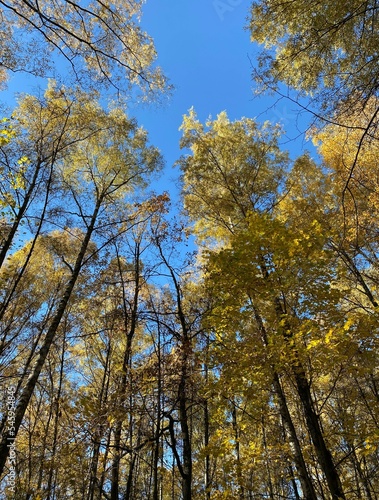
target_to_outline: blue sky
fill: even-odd
[[[163,151],[166,161],[165,180],[178,176],[178,172],[172,172],[171,167],[181,153],[179,149],[180,134],[179,129],[183,116],[193,105],[201,121],[205,121],[209,115],[215,116],[225,108],[232,119],[256,114],[252,100],[249,54],[253,51],[248,32],[243,30],[249,1],[243,1],[239,6],[233,7],[221,16],[219,7],[214,5],[212,0],[183,0],[175,2],[168,0],[155,1],[148,0],[144,8],[142,27],[154,38],[158,54],[158,62],[175,88],[172,96],[168,103],[158,108],[135,109],[140,122],[148,129],[152,142]]]
[[[290,141],[299,135],[296,110],[289,101],[282,100],[276,103],[277,97],[257,97],[254,93],[254,87],[251,75],[258,48],[250,42],[249,33],[246,29],[250,0],[180,0],[176,2],[169,0],[147,0],[141,25],[154,39],[158,54],[158,62],[176,89],[168,103],[160,107],[135,108],[133,111],[141,124],[148,130],[152,143],[160,148],[166,158],[166,169],[162,185],[173,189],[174,180],[180,173],[172,170],[172,165],[182,153],[179,148],[180,133],[179,129],[183,116],[192,105],[195,109],[200,120],[205,121],[210,115],[215,118],[219,112],[226,110],[230,119],[238,119],[244,116],[252,118],[256,117],[258,121],[281,121],[288,137],[283,139],[284,147],[290,149],[292,157],[300,152],[304,145],[302,140]]]

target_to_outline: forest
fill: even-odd
[[[289,99],[311,118],[306,134],[317,152],[299,151],[295,159],[283,145],[281,124],[252,118],[229,119],[227,110],[203,122],[194,108],[179,111],[182,155],[177,158],[181,193],[179,210],[167,190],[154,190],[154,183],[163,173],[164,159],[160,150],[149,142],[149,134],[128,111],[128,99],[139,94],[148,104],[176,91],[160,66],[152,37],[144,31],[141,0],[0,0],[0,81],[4,89],[11,75],[19,72],[45,83],[42,91],[20,95],[12,112],[0,118],[0,498],[15,500],[338,500],[379,500],[379,5],[373,0],[307,2],[303,0],[255,0],[243,3],[252,44],[260,48],[257,60],[252,62],[251,84],[257,92]],[[218,2],[218,9],[231,9],[233,2]],[[57,78],[47,80],[53,68]]]

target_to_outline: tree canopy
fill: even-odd
[[[253,39],[263,44],[256,75],[266,87],[279,92],[283,83],[317,105],[318,122],[307,130],[314,146],[289,152],[282,125],[249,117],[231,119],[227,110],[202,121],[193,106],[182,118],[180,152],[175,164],[180,175],[181,198],[170,201],[169,182],[154,184],[164,167],[163,153],[149,142],[149,134],[125,108],[125,99],[108,101],[107,86],[133,97],[136,84],[146,91],[167,90],[167,82],[156,67],[153,41],[138,25],[143,2],[0,1],[2,27],[0,49],[4,80],[8,71],[25,71],[44,78],[62,56],[71,72],[64,84],[50,78],[43,92],[19,95],[14,110],[0,121],[0,497],[13,499],[62,500],[69,498],[91,500],[278,500],[373,500],[379,497],[379,213],[377,55],[377,5],[371,2],[324,3],[253,1],[249,26]]]
[[[351,1],[347,2],[314,2],[310,4],[301,0],[288,2],[259,0],[252,3],[249,27],[252,39],[263,46],[258,62],[259,66],[257,77],[265,86],[276,87],[279,81],[307,95],[321,107],[320,115],[326,114],[329,119],[342,106],[350,107],[351,102],[363,104],[373,97],[378,95],[377,82],[378,52],[378,7],[376,2]]]
[[[66,0],[43,1],[17,1],[0,2],[0,11],[2,27],[0,54],[1,80],[6,80],[8,72],[24,71],[36,76],[57,78],[63,76],[56,66],[58,61],[72,76],[72,81],[86,86],[102,85],[104,87],[112,87],[118,91],[126,91],[136,84],[149,93],[163,90],[166,84],[166,80],[159,68],[154,66],[156,54],[152,38],[140,27],[139,19],[141,12],[142,2],[138,0],[129,2],[124,0],[108,1],[78,2]]]

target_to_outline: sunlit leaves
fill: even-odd
[[[195,113],[192,109],[184,118],[182,126],[183,134],[181,147],[191,149],[191,154],[182,158],[180,164],[183,172],[184,192],[184,204],[192,220],[196,221],[195,229],[200,238],[212,238],[223,240],[244,224],[243,221],[250,210],[269,211],[277,201],[279,187],[283,179],[283,172],[288,165],[288,156],[278,147],[279,128],[266,123],[261,127],[253,120],[245,118],[235,122],[230,122],[225,112],[221,113],[216,120],[209,119],[204,127],[198,120]]]
[[[358,99],[363,101],[376,94],[378,30],[378,8],[375,2],[366,2],[354,1],[347,3],[336,2],[308,3],[298,0],[292,2],[270,1],[263,0],[252,2],[250,25],[252,39],[265,46],[259,60],[258,80],[275,85],[280,81],[302,91],[321,98],[321,103],[325,109],[333,109],[352,94]],[[325,88],[331,91],[324,92]]]
[[[2,22],[1,57],[2,64],[1,79],[5,79],[7,75],[6,70],[17,71],[25,71],[37,76],[46,76],[55,66],[54,55],[64,66],[64,78],[71,77],[71,81],[86,87],[94,87],[99,84],[105,88],[113,87],[117,91],[125,91],[136,85],[144,89],[146,95],[152,92],[161,91],[166,87],[166,80],[159,68],[155,67],[156,52],[151,37],[141,29],[139,22],[142,2],[138,0],[129,2],[123,0],[86,2],[85,6],[78,2],[62,0],[43,1],[37,3],[12,1],[2,4],[0,13]]]

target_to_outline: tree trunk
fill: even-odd
[[[295,346],[291,347],[293,360],[291,362],[291,368],[296,384],[297,392],[304,412],[307,428],[312,440],[320,466],[324,474],[333,500],[340,500],[345,498],[340,479],[332,458],[331,452],[327,447],[320,424],[318,416],[315,411],[309,382]],[[292,330],[288,320],[288,317],[278,297],[275,301],[275,308],[280,325],[284,322],[284,326],[279,328],[279,331],[287,341],[293,338]]]
[[[237,477],[239,494],[239,499],[243,500],[244,496],[244,489],[242,483],[242,474],[240,456],[239,428],[238,426],[236,405],[232,402],[232,423],[234,434],[235,447],[236,459]]]
[[[114,457],[112,465],[111,480],[111,485],[110,500],[119,500],[119,473],[121,454],[121,441],[124,418],[122,414],[124,410],[124,405],[126,398],[126,393],[128,378],[129,366],[129,362],[131,354],[132,343],[137,327],[138,311],[138,307],[140,288],[140,243],[136,242],[134,261],[135,268],[134,271],[134,280],[135,284],[132,308],[131,312],[127,311],[126,284],[123,278],[123,272],[121,266],[121,262],[118,254],[118,265],[123,291],[123,302],[124,326],[126,337],[126,345],[123,360],[122,372],[123,372],[118,389],[119,397],[118,409],[121,415],[116,422],[114,434]],[[132,458],[128,482],[132,479],[130,476],[133,472],[134,463]]]
[[[211,496],[211,485],[210,462],[210,457],[208,449],[210,434],[209,411],[208,404],[208,400],[209,399],[205,398],[204,403],[204,445],[206,449],[205,462],[205,485],[206,499],[210,500]],[[205,383],[208,384],[208,362],[204,363],[205,377]],[[207,337],[207,353],[209,346],[209,337]]]
[[[176,442],[173,423],[170,417],[170,432],[173,443],[172,449],[182,478],[182,492],[183,500],[191,500],[192,496],[192,449],[190,432],[189,428],[187,383],[188,371],[188,362],[191,352],[191,338],[182,304],[182,291],[173,268],[170,264],[165,256],[158,239],[156,241],[160,255],[164,264],[167,268],[173,282],[176,296],[176,312],[180,325],[181,357],[180,378],[178,390],[179,416],[179,420],[182,438],[182,444],[183,448],[182,457],[182,464],[176,448]]]
[[[101,441],[103,436],[104,428],[103,424],[101,421],[96,427],[95,434],[95,438],[94,442],[90,468],[90,478],[89,482],[87,500],[94,500],[97,483],[97,473],[100,454]],[[108,343],[104,368],[104,373],[102,379],[102,383],[99,398],[99,403],[100,411],[102,414],[102,408],[107,398],[109,379],[108,373],[111,353],[111,342],[109,341]]]
[[[286,397],[281,384],[279,375],[273,366],[273,385],[274,391],[278,399],[279,409],[280,413],[289,436],[290,443],[292,444],[294,453],[294,460],[302,489],[304,500],[317,500],[317,496],[312,481],[308,472],[302,452],[301,445],[297,436],[296,430],[288,407]],[[259,327],[264,345],[268,347],[268,339],[266,330],[261,317],[256,309],[254,307],[254,315]]]
[[[305,500],[317,500],[316,492],[306,466],[301,447],[291,415],[288,408],[286,397],[281,385],[279,376],[275,371],[273,383],[275,392],[278,398],[279,407],[280,413],[289,436],[289,439],[293,447],[294,455],[294,460],[299,476],[300,483],[302,488],[303,494]]]
[[[62,389],[64,373],[64,369],[66,334],[63,339],[62,351],[61,355],[59,376],[58,389],[54,402],[54,425],[53,432],[52,455],[52,462],[49,471],[47,489],[47,500],[56,497],[52,492],[55,488],[53,486],[53,481],[57,475],[57,465],[58,461],[56,456],[56,452],[58,444],[58,436],[60,412],[60,408]]]
[[[183,366],[182,369],[181,380],[179,386],[179,391],[178,395],[179,399],[179,416],[183,445],[183,453],[182,458],[183,462],[182,467],[182,484],[183,500],[191,500],[192,496],[191,492],[192,478],[192,453],[190,435],[188,422],[186,381],[187,375],[186,370],[186,366]],[[183,359],[182,363],[186,365],[187,360]]]
[[[4,468],[9,452],[9,447],[16,437],[35,387],[47,357],[70,298],[79,275],[87,248],[91,239],[101,204],[103,199],[99,198],[96,205],[89,225],[74,266],[71,277],[67,285],[62,298],[59,303],[57,310],[48,330],[40,350],[33,370],[27,381],[16,406],[15,415],[14,433],[4,432],[0,445],[0,476],[3,472]]]
[[[37,182],[38,177],[42,167],[42,162],[38,161],[30,184],[23,201],[14,219],[14,221],[6,238],[2,245],[0,252],[0,268],[1,268],[15,236],[30,202],[34,194],[34,192]]]
[[[153,491],[152,500],[159,500],[159,494],[160,480],[158,470],[159,461],[161,453],[160,448],[161,442],[160,438],[161,434],[161,430],[162,394],[163,390],[162,371],[161,346],[161,333],[159,321],[157,325],[158,341],[156,349],[157,351],[158,372],[157,403],[157,410],[156,417],[157,419],[155,433],[155,443],[153,453]]]
[[[330,452],[326,445],[320,425],[319,418],[315,411],[311,394],[310,385],[307,379],[304,371],[298,362],[293,368],[297,391],[304,411],[307,427],[311,437],[316,453],[319,462],[327,481],[328,487],[332,496],[333,500],[345,499],[345,497],[340,479],[336,469]]]

